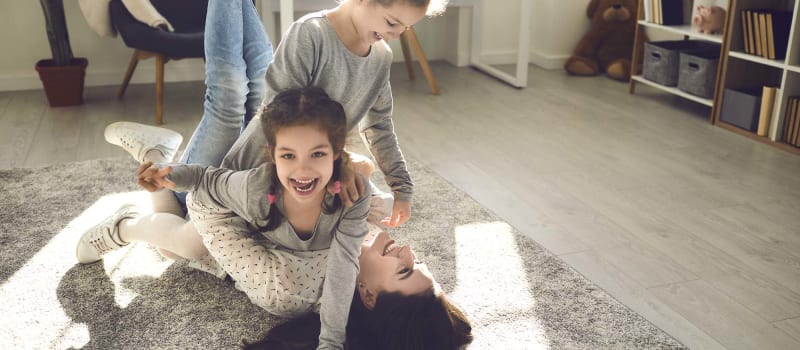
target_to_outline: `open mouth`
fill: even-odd
[[[305,193],[312,192],[315,188],[319,179],[315,178],[313,179],[304,180],[298,179],[290,179],[292,187],[296,192]]]
[[[400,246],[396,245],[394,240],[389,240],[386,244],[383,250],[382,255],[385,256],[387,255],[399,247]]]
[[[376,32],[374,32],[374,36],[376,39],[377,40],[382,40],[385,38],[382,35]]]

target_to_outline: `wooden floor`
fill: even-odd
[[[430,96],[424,80],[408,81],[400,65],[394,66],[395,124],[405,154],[422,162],[559,257],[616,298],[693,349],[800,349],[800,157],[742,137],[707,123],[708,108],[642,86],[634,96],[627,93],[627,85],[604,78],[571,78],[559,71],[547,71],[531,66],[529,88],[518,90],[471,69],[439,63],[432,65],[442,91],[441,96]],[[102,130],[108,123],[123,119],[153,124],[153,85],[133,85],[122,102],[114,98],[116,87],[87,88],[84,106],[50,109],[41,91],[0,92],[0,168],[27,167],[125,155],[122,151],[103,142]],[[169,83],[166,89],[165,126],[179,131],[188,139],[201,114],[203,83]]]

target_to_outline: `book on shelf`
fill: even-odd
[[[740,11],[742,19],[742,23],[744,48],[744,52],[749,54],[752,53],[751,48],[752,44],[750,43],[750,39],[748,35],[750,32],[749,15],[746,10],[742,10],[744,11]]]
[[[750,47],[751,49],[750,54],[754,54],[754,56],[757,52],[756,47],[755,30],[752,12],[748,10],[745,12],[748,19],[748,39],[750,43]]]
[[[653,16],[652,14],[653,4],[652,0],[643,0],[642,3],[643,3],[643,7],[644,19],[646,22],[653,22]]]
[[[761,47],[762,57],[768,58],[768,46],[766,22],[766,17],[765,13],[757,13],[758,22],[759,28],[759,32],[761,43]]]
[[[775,129],[777,126],[778,120],[782,117],[783,112],[780,108],[781,101],[782,97],[782,88],[776,88],[775,91],[774,102],[768,128],[768,132],[767,136],[770,140],[774,141],[777,139]]]
[[[771,59],[775,59],[776,55],[775,49],[774,34],[772,18],[770,13],[764,15],[765,21],[764,19],[765,24],[764,25],[766,29],[767,54],[767,58]]]
[[[775,102],[775,97],[776,87],[764,86],[762,90],[762,94],[758,125],[757,134],[759,136],[767,136],[771,118],[772,114],[773,106]]]
[[[787,137],[789,125],[791,121],[792,117],[795,113],[797,105],[797,98],[793,97],[790,97],[787,102],[788,102],[788,106],[787,111],[784,117],[784,121],[783,123],[780,141],[787,142]]]
[[[755,53],[759,56],[763,56],[759,22],[758,17],[758,13],[754,11],[750,11],[752,27],[753,29],[753,34],[755,45]]]
[[[771,141],[775,142],[779,142],[782,135],[782,129],[784,121],[786,117],[789,112],[791,105],[791,96],[786,101],[785,109],[775,108],[771,119],[768,133],[768,137]],[[776,89],[776,106],[780,106],[780,101],[782,98],[782,93],[781,89]]]
[[[789,144],[795,146],[800,145],[800,140],[798,140],[798,136],[800,129],[800,97],[795,97],[795,108],[791,115],[792,119],[792,126],[789,130]]]
[[[654,14],[655,22],[658,24],[663,24],[663,21],[661,15],[661,0],[653,0]]]
[[[800,100],[798,100],[798,107],[792,116],[792,125],[789,130],[788,139],[788,143],[795,146],[798,142],[797,137],[798,125],[800,121]]]
[[[774,56],[770,59],[785,59],[787,53],[789,33],[791,27],[792,17],[792,12],[788,11],[782,11],[774,10],[767,13],[768,31],[770,31],[772,35],[769,39],[774,47]]]
[[[744,44],[743,46],[746,53],[770,59],[777,59],[781,60],[785,58],[787,52],[788,38],[793,14],[789,11],[769,9],[748,9],[741,11],[742,17],[743,38]]]
[[[786,113],[784,117],[783,125],[781,135],[781,141],[788,144],[792,144],[793,129],[796,130],[798,119],[798,102],[800,101],[800,97],[796,96],[791,96],[787,101],[787,108]]]
[[[661,6],[660,5],[662,23],[660,24],[667,25],[680,25],[684,24],[684,0],[660,0]]]

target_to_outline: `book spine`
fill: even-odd
[[[765,26],[767,35],[766,36],[767,48],[768,54],[768,58],[773,60],[776,58],[775,53],[774,26],[773,28],[772,14],[770,13],[763,14],[764,18]]]
[[[747,14],[746,11],[741,11],[742,22],[743,36],[743,42],[744,52],[746,53],[750,53],[750,47],[748,37],[749,26],[747,22],[748,22]]]
[[[798,100],[798,108],[795,112],[793,116],[793,120],[792,127],[790,131],[789,140],[790,145],[798,145],[798,131],[800,128],[800,100]]]
[[[770,124],[770,120],[772,115],[772,110],[774,102],[775,94],[775,87],[764,86],[762,90],[762,95],[758,126],[757,133],[758,136],[767,136],[768,130]]]
[[[785,142],[783,143],[788,143],[789,137],[789,132],[792,126],[793,119],[796,114],[797,106],[797,97],[790,97],[788,105],[787,110],[782,127],[781,133],[781,137],[780,141]]]
[[[753,32],[755,40],[756,55],[761,56],[763,55],[762,50],[761,38],[759,21],[758,19],[758,15],[755,11],[751,11],[751,22],[753,25]]]
[[[783,113],[780,107],[782,96],[782,88],[776,88],[775,91],[774,102],[772,110],[772,117],[771,115],[768,131],[768,138],[773,141],[776,141],[777,137],[776,133],[777,125],[780,121],[781,117]]]
[[[767,43],[767,33],[765,15],[763,12],[758,14],[758,23],[759,23],[761,43],[762,57],[769,58]]]

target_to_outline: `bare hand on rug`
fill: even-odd
[[[174,189],[176,184],[166,177],[172,172],[172,167],[168,166],[162,168],[150,162],[145,162],[138,167],[136,174],[137,184],[150,192],[154,192],[163,188]]]
[[[408,201],[398,200],[393,201],[393,205],[391,217],[387,217],[383,219],[380,223],[385,226],[390,227],[398,227],[406,222],[410,218],[411,208],[411,203]]]

